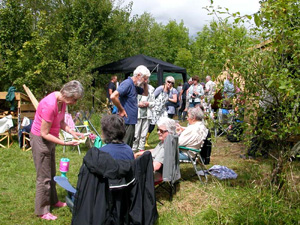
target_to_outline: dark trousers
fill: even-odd
[[[125,124],[126,133],[123,139],[124,143],[125,143],[131,147],[132,149],[134,139],[135,129],[135,124]]]
[[[183,112],[184,112],[186,105],[186,99],[182,99],[182,103],[180,108],[178,112],[178,119],[186,119],[184,118],[185,116],[185,114],[183,118],[181,118]]]

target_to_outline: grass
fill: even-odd
[[[287,169],[288,177],[283,193],[277,194],[270,188],[268,179],[271,171],[273,161],[271,159],[241,160],[238,155],[245,151],[244,143],[230,143],[224,137],[220,137],[214,143],[210,166],[215,165],[223,165],[234,170],[239,175],[236,180],[219,181],[214,178],[210,177],[206,185],[201,184],[196,176],[191,176],[194,172],[191,164],[181,164],[181,172],[184,180],[180,182],[179,190],[174,197],[172,202],[168,202],[168,195],[162,192],[157,193],[157,197],[164,205],[157,204],[159,215],[158,224],[283,224],[299,224],[300,218],[300,203],[299,190],[300,172],[299,161],[292,162]],[[16,139],[11,149],[0,149],[0,159],[1,163],[0,172],[0,225],[9,224],[70,224],[72,216],[68,208],[53,209],[52,213],[58,216],[57,221],[44,221],[38,218],[34,214],[35,182],[35,170],[31,152],[21,152]],[[67,175],[71,183],[76,185],[78,172],[88,147],[82,147],[82,155],[78,154],[77,150],[72,151],[70,146],[63,155],[62,146],[57,146],[56,153],[57,174],[59,175],[59,159],[67,156],[70,160],[70,170]],[[158,141],[156,132],[152,131],[149,141],[151,148],[155,147]],[[65,191],[57,185],[57,190],[60,200],[64,200]],[[99,119],[93,124],[99,128]]]

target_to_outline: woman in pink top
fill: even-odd
[[[68,127],[64,120],[66,105],[70,105],[75,104],[77,100],[83,96],[83,88],[80,82],[74,80],[65,84],[60,91],[53,92],[51,93],[40,101],[37,109],[31,130],[30,136],[33,158],[37,174],[36,179],[36,188],[35,211],[36,214],[43,219],[50,220],[54,220],[58,218],[50,213],[50,206],[59,207],[63,207],[67,204],[58,200],[55,184],[56,185],[55,181],[53,179],[56,173],[55,160],[55,148],[56,144],[65,145],[79,145],[78,141],[65,142],[59,138],[59,131],[62,129],[71,134],[72,134],[76,140],[84,135],[74,131]]]

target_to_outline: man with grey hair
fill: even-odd
[[[194,108],[189,108],[188,113],[188,117],[187,119],[189,124],[187,128],[177,126],[178,133],[182,132],[181,133],[178,142],[180,146],[184,146],[190,148],[198,149],[201,148],[208,134],[208,130],[205,125],[203,120],[204,116],[204,114],[201,108],[199,107],[192,107]]]
[[[126,129],[126,133],[123,141],[132,147],[134,138],[135,125],[137,122],[138,107],[137,98],[137,94],[142,94],[146,96],[148,95],[148,87],[147,82],[150,76],[150,71],[144,66],[140,64],[134,71],[132,76],[122,82],[116,90],[112,93],[110,97],[115,106],[118,108],[119,114],[122,117],[124,117]]]

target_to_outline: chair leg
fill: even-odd
[[[78,150],[79,154],[80,156],[81,154],[81,153],[79,145],[77,145]]]
[[[191,152],[187,151],[188,156],[191,161],[194,168],[195,172],[198,177],[200,181],[200,182],[204,184],[204,182],[201,176],[200,172],[203,173],[204,178],[205,176],[205,181],[207,181],[207,176],[205,172],[206,168],[205,167],[202,159],[200,155],[197,153],[195,157],[193,158],[190,153]],[[197,166],[197,162],[198,158],[200,162],[199,163],[199,168],[200,166],[199,170]]]

